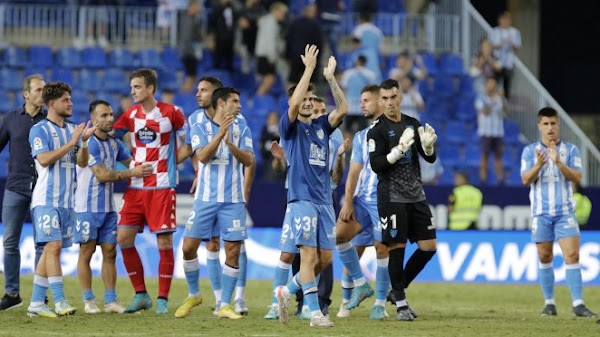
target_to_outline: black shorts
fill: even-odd
[[[269,61],[266,57],[258,57],[257,60],[257,73],[261,75],[264,75],[275,74],[276,70],[274,64]]]
[[[432,213],[426,200],[414,203],[384,202],[378,202],[378,210],[380,218],[379,226],[381,227],[382,235],[382,242],[387,245],[391,243],[407,243],[407,239],[412,243],[424,240],[436,239],[436,234],[435,227],[432,222]]]
[[[486,154],[492,152],[497,155],[502,155],[502,154],[504,150],[504,146],[503,137],[493,137],[481,136],[480,139],[482,153]]]

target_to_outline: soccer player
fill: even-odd
[[[34,161],[31,155],[31,149],[28,138],[32,126],[45,119],[47,114],[42,97],[42,93],[45,83],[42,76],[37,73],[26,77],[22,83],[22,92],[25,102],[22,107],[5,115],[0,124],[0,152],[9,144],[8,174],[3,197],[2,210],[2,217],[4,229],[3,241],[5,294],[0,303],[0,310],[8,310],[21,307],[23,303],[20,294],[20,276],[21,256],[19,245],[24,221],[30,207],[32,191],[36,183],[37,177]],[[36,245],[35,266],[42,254],[43,245]]]
[[[247,237],[243,168],[252,165],[254,159],[251,132],[243,119],[237,118],[241,108],[239,92],[233,88],[225,87],[213,90],[212,105],[215,110],[215,117],[193,125],[192,129],[191,144],[196,157],[202,164],[199,168],[198,177],[199,184],[196,191],[194,206],[184,233],[184,255],[189,256],[190,252],[197,251],[201,241],[206,241],[219,236],[224,240],[225,246],[226,260],[223,268],[221,302],[217,312],[219,318],[241,319],[243,316],[235,312],[230,302],[240,272],[239,259],[241,244]],[[200,301],[197,271],[188,267],[186,274],[190,295],[186,301]],[[184,264],[197,264],[197,259],[192,261],[186,260]],[[185,301],[178,311],[185,307]]]
[[[377,202],[383,243],[389,247],[389,262],[388,267],[391,285],[397,308],[397,320],[410,321],[414,319],[405,297],[405,289],[425,266],[436,252],[436,235],[435,226],[432,222],[432,215],[421,182],[419,154],[428,162],[433,163],[436,158],[434,147],[437,136],[434,129],[428,124],[423,128],[418,120],[402,114],[399,109],[402,98],[402,94],[397,81],[389,79],[380,83],[379,99],[383,109],[383,114],[367,133],[369,157],[372,169],[377,175],[378,180],[377,191]],[[407,240],[418,243],[418,248],[404,266],[405,249]]]
[[[117,302],[116,285],[116,271],[117,215],[113,197],[113,182],[133,177],[142,178],[152,174],[152,166],[146,162],[131,169],[119,171],[115,169],[117,162],[121,162],[126,167],[130,166],[131,158],[128,151],[120,140],[108,135],[113,129],[114,120],[112,107],[107,101],[97,100],[90,103],[89,109],[91,122],[97,128],[88,141],[88,146],[81,147],[78,152],[77,165],[77,185],[75,195],[75,221],[74,242],[80,244],[79,257],[77,267],[77,273],[83,296],[85,313],[94,314],[101,312],[96,303],[92,288],[92,275],[90,265],[91,258],[96,249],[96,245],[100,245],[102,252],[102,278],[105,286],[104,311],[114,313],[123,313],[125,309]]]
[[[360,259],[366,247],[375,245],[377,259],[376,280],[376,301],[368,318],[380,320],[387,316],[385,309],[386,298],[390,285],[388,270],[389,254],[387,247],[382,242],[381,230],[378,226],[379,218],[377,207],[377,175],[371,168],[367,146],[367,133],[373,126],[369,126],[355,134],[353,141],[353,148],[350,166],[345,186],[346,190],[343,205],[336,226],[336,246],[341,260],[345,267],[342,282],[342,293],[343,299],[337,317],[349,317],[351,309],[355,308],[365,299],[373,295],[373,290],[365,279],[360,266]],[[365,117],[377,121],[383,112],[379,105],[379,85],[366,85],[361,90],[361,108]]]
[[[288,205],[291,219],[291,230],[294,236],[295,244],[300,248],[301,260],[300,272],[285,286],[278,286],[275,292],[277,297],[279,320],[283,323],[288,323],[288,310],[290,297],[301,288],[312,316],[310,326],[327,327],[334,325],[321,311],[317,299],[317,286],[315,278],[331,261],[334,244],[334,236],[333,227],[335,223],[330,176],[329,139],[334,130],[342,121],[349,110],[342,91],[336,81],[334,75],[336,61],[334,57],[329,58],[328,65],[324,68],[323,73],[331,88],[337,108],[327,115],[312,120],[313,108],[313,93],[308,91],[310,80],[317,63],[318,48],[313,45],[307,45],[301,59],[305,66],[305,70],[290,99],[288,112],[282,116],[279,127],[289,165]]]
[[[138,232],[142,232],[146,222],[152,233],[156,234],[160,258],[158,266],[159,286],[156,314],[168,314],[168,297],[174,269],[174,260],[172,242],[172,236],[176,229],[176,197],[175,188],[178,182],[177,153],[180,142],[184,143],[186,119],[181,111],[172,105],[157,101],[154,96],[157,88],[157,75],[153,69],[138,69],[130,75],[131,96],[136,104],[123,113],[113,126],[117,135],[130,134],[129,139],[133,154],[129,168],[133,168],[147,162],[152,165],[153,173],[145,177],[132,177],[123,196],[123,202],[118,223],[117,241],[121,249],[125,266],[136,294],[130,306],[124,312],[129,313],[150,309],[152,302],[145,285],[143,265],[135,245],[135,239]]]
[[[539,260],[539,278],[545,301],[545,306],[540,315],[557,315],[554,293],[553,244],[556,238],[561,248],[565,265],[566,281],[571,293],[574,315],[582,317],[592,317],[597,315],[586,307],[582,298],[582,280],[579,262],[580,233],[578,224],[574,214],[574,204],[572,196],[572,182],[580,183],[582,175],[582,169],[580,153],[576,145],[561,141],[559,132],[560,128],[559,120],[557,111],[549,106],[538,111],[538,128],[540,132],[540,140],[525,147],[522,153],[521,162],[521,175],[523,184],[530,187],[530,199],[532,215],[532,241],[536,243]]]
[[[29,141],[35,163],[38,180],[33,191],[31,205],[37,243],[44,243],[43,252],[35,271],[31,301],[27,312],[29,317],[41,317],[54,318],[75,313],[77,309],[66,302],[60,261],[61,249],[72,246],[72,215],[74,203],[73,196],[75,179],[76,147],[81,140],[82,147],[87,146],[87,141],[95,130],[91,123],[76,125],[64,120],[72,115],[71,87],[63,82],[53,82],[43,86],[42,97],[48,108],[47,119],[39,122],[30,129]],[[50,310],[45,303],[46,293],[49,286],[55,305],[55,311]]]

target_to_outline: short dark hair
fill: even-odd
[[[313,100],[313,102],[324,103],[325,103],[325,99],[321,97],[315,97]]]
[[[398,81],[397,81],[393,79],[386,79],[379,85],[380,89],[388,90],[394,88],[395,88],[399,89],[400,87]]]
[[[212,95],[211,102],[213,109],[217,109],[219,99],[225,101],[233,94],[237,94],[239,97],[240,93],[235,88],[229,87],[222,87],[214,90]]]
[[[557,117],[558,115],[558,111],[551,107],[545,107],[538,111],[538,121],[543,117]]]
[[[97,100],[92,101],[89,106],[89,112],[90,114],[93,113],[98,105],[107,105],[105,106],[111,107],[110,103],[104,100],[97,99]]]
[[[379,92],[380,86],[375,84],[368,84],[370,85],[366,85],[362,88],[360,93],[363,94],[361,93],[369,92],[373,94],[378,94]]]
[[[57,99],[61,97],[66,93],[71,94],[72,90],[69,84],[59,81],[55,81],[57,82],[52,82],[47,84],[43,87],[42,96],[44,102],[47,106],[51,100]]]
[[[365,65],[367,61],[367,58],[363,55],[359,55],[357,58],[357,62],[361,65]]]
[[[288,97],[292,97],[293,94],[297,86],[296,84],[288,89]],[[311,92],[315,92],[315,87],[313,83],[309,83],[309,85],[307,89],[307,93],[309,91]]]
[[[147,68],[143,68],[135,71],[131,73],[130,78],[129,76],[130,81],[135,78],[139,77],[144,78],[144,82],[147,87],[151,85],[154,86],[154,92],[156,92],[157,88],[157,84],[158,76],[155,70]]]
[[[221,88],[223,87],[223,83],[218,78],[211,76],[203,76],[203,77],[199,79],[198,83],[205,81],[211,83],[213,89]]]

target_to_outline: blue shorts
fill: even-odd
[[[553,242],[554,240],[569,237],[575,237],[580,236],[579,224],[573,214],[570,215],[552,216],[534,216],[532,220],[532,242]]]
[[[279,245],[279,249],[281,252],[297,254],[299,250],[296,244],[294,233],[292,229],[291,222],[292,217],[291,216],[291,209],[289,204],[288,204],[284,218],[282,228],[281,236]]]
[[[374,229],[378,226],[379,218],[376,202],[369,202],[357,197],[353,199],[353,203],[355,212],[355,218],[362,228],[360,232],[352,239],[352,244],[355,246],[362,246],[364,247],[373,246],[375,240],[381,242],[381,231],[375,231]]]
[[[117,224],[118,216],[116,212],[110,212],[106,213],[102,212],[74,212],[74,243],[86,243],[90,241],[96,241],[96,244],[100,244],[104,243],[113,244],[117,244]]]
[[[205,202],[200,200],[196,200],[184,231],[184,237],[198,239],[205,241],[211,240],[211,238],[220,236],[223,241],[241,241],[247,239],[246,220],[246,209],[244,203]]]
[[[57,208],[46,206],[37,206],[32,209],[32,216],[35,229],[35,243],[43,244],[48,242],[61,241],[62,243],[62,248],[67,248],[72,246],[73,242],[73,236],[72,219],[73,213],[71,209],[63,208]]]
[[[295,240],[296,246],[308,246],[323,249],[332,250],[335,246],[335,219],[333,205],[329,204],[322,205],[313,203],[309,201],[302,200],[289,203],[288,206],[290,209],[292,230]]]

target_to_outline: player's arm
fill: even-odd
[[[84,128],[84,124],[82,123],[74,128],[71,134],[71,139],[66,143],[62,146],[56,149],[37,153],[34,156],[38,162],[41,166],[46,167],[53,164],[62,157],[72,150],[77,145]],[[36,142],[43,142],[38,136],[34,136],[34,140],[32,146],[35,152],[37,146]],[[31,138],[30,141],[31,144]]]
[[[8,143],[10,139],[10,138],[8,131],[8,127],[9,128],[7,124],[8,118],[11,116],[7,116],[0,121],[0,152],[2,152],[5,147]]]
[[[89,167],[96,178],[100,183],[114,182],[131,178],[132,177],[145,177],[151,175],[153,171],[152,165],[148,163],[144,163],[139,165],[132,169],[124,170],[107,169],[104,164],[100,163]]]
[[[578,149],[573,149],[574,153],[570,153],[570,161],[568,164],[563,162],[560,158],[558,151],[555,144],[553,146],[553,151],[550,155],[550,159],[554,161],[556,165],[559,169],[561,173],[565,178],[567,180],[580,184],[582,178],[581,165],[581,161]]]
[[[192,134],[192,149],[196,148],[194,152],[199,161],[203,164],[208,164],[215,154],[221,142],[224,138],[229,136],[229,127],[232,123],[234,118],[232,115],[224,116],[224,120],[221,124],[219,131],[215,135],[205,146],[201,147],[196,147],[196,142],[200,143],[200,136],[197,131],[196,124],[193,129]],[[205,139],[204,133],[203,132],[202,138]]]
[[[250,192],[251,194],[251,189],[255,175],[256,166],[256,162],[254,160],[252,164],[252,165],[244,167],[244,196],[247,204],[249,202]]]
[[[538,179],[541,169],[548,159],[547,153],[543,152],[538,149],[535,149],[535,157],[531,154],[531,150],[534,147],[526,147],[523,152],[522,156],[521,165],[521,173],[522,181],[523,185],[527,186],[533,183]],[[530,159],[534,158],[535,162]]]
[[[192,145],[187,144],[183,144],[177,153],[177,164],[179,164],[183,162],[187,159],[191,157],[193,153],[191,146]],[[192,164],[196,161],[192,159]],[[197,162],[196,165],[195,170],[197,170]]]
[[[348,175],[346,181],[344,198],[342,207],[340,211],[339,216],[342,221],[349,221],[354,219],[354,214],[353,199],[358,180],[361,172],[363,168],[363,164],[356,162],[352,162],[350,165]]]
[[[253,166],[254,160],[254,155],[252,151],[252,139],[248,129],[246,127],[240,139],[242,144],[241,143],[239,148],[235,143],[234,144],[229,136],[225,137],[225,142],[234,157],[247,168],[248,167]]]
[[[397,161],[401,159],[414,143],[414,129],[410,128],[406,128],[401,136],[398,144],[392,147],[389,153],[387,153],[387,149],[384,145],[389,141],[381,135],[381,132],[375,132],[375,127],[368,132],[368,147],[369,149],[371,166],[374,172],[378,174],[385,172],[388,168],[393,166]]]
[[[88,165],[89,157],[89,150],[88,145],[89,139],[93,133],[97,128],[92,125],[91,121],[88,121],[84,130],[81,135],[81,144],[77,152],[77,165],[83,168]]]
[[[302,76],[297,85],[290,99],[290,105],[288,111],[289,124],[293,123],[296,119],[310,83],[310,81],[317,64],[317,56],[319,51],[315,45],[306,45],[304,55],[300,56],[305,66],[305,69]]]
[[[417,149],[424,159],[429,163],[434,163],[437,158],[435,150],[434,145],[437,140],[437,136],[434,129],[427,122],[424,128],[417,120],[417,128],[416,141],[415,141]]]
[[[341,182],[343,175],[345,160],[345,154],[350,144],[350,139],[345,139],[343,143],[339,147],[337,151],[334,169],[332,170],[331,177],[335,184],[339,184]]]
[[[323,74],[329,85],[336,105],[336,108],[332,112],[328,114],[328,120],[330,124],[335,127],[339,126],[345,116],[347,115],[349,108],[344,94],[337,82],[334,74],[336,66],[336,59],[332,55],[329,59],[327,67],[324,67]]]

